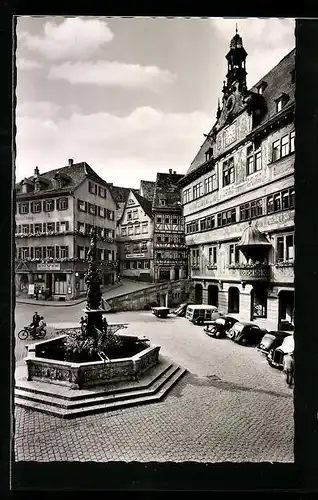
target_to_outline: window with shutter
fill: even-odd
[[[59,258],[60,254],[60,251],[59,246],[56,246],[55,249],[55,254],[56,258]]]
[[[26,203],[21,203],[20,206],[19,213],[24,214],[30,213],[29,212],[29,203],[27,202],[28,203],[24,202]]]
[[[60,211],[69,209],[68,208],[68,198],[61,198],[57,200],[57,209]]]
[[[60,232],[60,222],[56,222],[56,231],[59,232]]]

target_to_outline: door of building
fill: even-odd
[[[218,306],[218,286],[214,285],[209,285],[208,288],[208,304],[211,305]]]
[[[293,325],[294,317],[294,291],[282,290],[279,294],[279,324],[281,323],[288,324]]]
[[[202,285],[200,284],[196,284],[195,287],[195,303],[197,304],[201,304],[202,302]]]
[[[175,280],[179,280],[180,279],[179,276],[180,276],[179,272],[179,268],[175,268]]]
[[[52,275],[51,273],[47,273],[46,278],[47,276],[46,287],[49,291],[49,295],[52,295]]]

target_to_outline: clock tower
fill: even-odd
[[[247,90],[246,77],[247,74],[246,69],[246,61],[247,53],[244,48],[241,36],[239,35],[236,26],[236,34],[232,39],[230,43],[230,49],[226,56],[228,64],[228,71],[226,76],[227,80],[227,83],[224,82],[223,92],[225,97],[226,98],[236,90],[244,94]]]

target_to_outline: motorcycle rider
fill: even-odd
[[[39,336],[46,325],[46,323],[44,321],[44,317],[42,316],[41,315],[40,320],[38,326],[36,330],[36,334]]]
[[[33,314],[32,322],[30,326],[32,327],[32,335],[34,339],[36,336],[36,332],[39,325],[40,319],[41,319],[37,312],[35,312],[34,316]]]

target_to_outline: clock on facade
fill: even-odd
[[[236,140],[236,123],[233,123],[233,124],[226,129],[225,128],[224,134],[224,138],[225,146],[227,146],[232,143]]]
[[[227,99],[226,105],[227,111],[230,112],[233,110],[235,103],[235,97],[236,96],[232,95]]]

